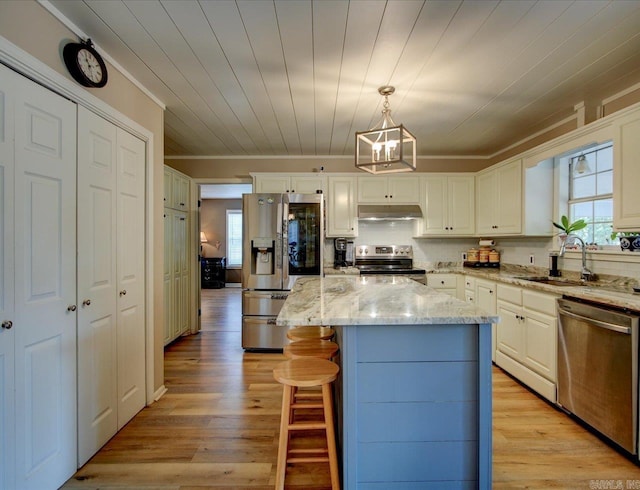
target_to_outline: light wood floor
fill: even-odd
[[[281,397],[281,387],[272,378],[272,367],[283,358],[280,354],[244,353],[240,346],[241,322],[241,291],[235,287],[216,290],[202,290],[203,329],[200,334],[179,339],[166,349],[165,380],[168,391],[163,398],[140,413],[64,485],[64,489],[225,490],[264,490],[273,488]],[[529,392],[499,369],[494,367],[493,473],[495,489],[543,489],[640,488],[640,469],[559,411]],[[328,468],[310,472],[307,465],[300,465],[287,472],[287,488],[317,490],[329,488]]]

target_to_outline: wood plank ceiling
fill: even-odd
[[[353,155],[355,131],[371,128],[379,122],[382,100],[376,88],[389,83],[397,88],[390,101],[394,122],[404,124],[418,137],[418,155],[489,155],[574,113],[574,106],[584,100],[593,120],[600,101],[640,81],[640,2],[636,0],[503,0],[428,1],[408,0],[81,0],[50,0],[50,4],[90,36],[100,50],[106,52],[165,104],[165,155],[237,156],[270,155]]]

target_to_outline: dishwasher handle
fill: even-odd
[[[560,315],[564,315],[568,317],[587,322],[592,325],[609,330],[624,334],[631,335],[631,328],[602,321],[580,315],[574,313],[564,309],[560,308],[559,311]]]

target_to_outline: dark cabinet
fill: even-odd
[[[201,288],[223,288],[225,285],[225,257],[217,257],[215,258],[201,258]]]

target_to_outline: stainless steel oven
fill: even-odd
[[[417,268],[413,266],[413,253],[412,246],[408,245],[359,245],[355,247],[355,267],[359,269],[361,275],[388,275],[405,276],[426,285],[426,273],[425,269]]]
[[[639,318],[637,314],[597,305],[565,299],[558,299],[558,404],[567,411],[573,414],[632,454],[638,455],[638,338]]]

